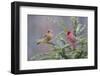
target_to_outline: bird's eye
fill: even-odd
[[[69,35],[70,33],[71,32],[66,33]]]

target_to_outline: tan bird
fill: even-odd
[[[37,42],[37,44],[46,43],[48,44],[52,39],[53,35],[51,31],[49,30],[48,29],[47,33],[44,34],[43,38],[39,39]]]

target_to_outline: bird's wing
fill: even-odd
[[[76,40],[74,35],[72,34],[68,36],[68,38],[71,42],[75,42]]]

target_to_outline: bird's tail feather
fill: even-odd
[[[38,45],[41,43],[39,42],[35,43]]]

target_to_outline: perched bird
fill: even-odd
[[[76,40],[74,34],[70,31],[69,30],[66,34],[67,38],[67,40],[72,47],[74,50],[76,46]]]
[[[47,33],[45,33],[43,37],[37,41],[37,45],[41,43],[49,43],[52,39],[53,35],[51,31],[49,30],[48,29]]]

